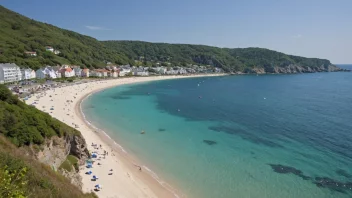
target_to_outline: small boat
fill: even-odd
[[[141,134],[145,134],[145,131],[141,131]]]

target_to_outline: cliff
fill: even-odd
[[[26,146],[18,147],[13,144],[6,138],[2,135],[0,135],[0,189],[1,197],[34,197],[38,198],[59,197],[98,198],[94,193],[84,194],[78,184],[72,185],[73,181],[64,177],[56,172],[49,166],[36,160],[29,152],[34,152]],[[72,173],[68,178],[76,178]],[[52,148],[55,148],[54,144]]]
[[[60,166],[66,159],[68,155],[73,155],[79,159],[79,165],[83,165],[85,161],[89,156],[89,152],[85,141],[83,137],[78,135],[70,135],[62,138],[57,137],[53,137],[50,139],[46,140],[45,144],[41,148],[39,151],[34,151],[34,155],[37,160],[54,168],[54,169],[58,169]]]
[[[0,184],[0,195],[4,191],[11,194],[11,197],[26,197],[34,193],[39,197],[95,197],[91,194],[85,195],[80,190],[81,179],[78,173],[80,164],[84,164],[89,155],[86,143],[80,132],[56,119],[52,118],[49,114],[43,112],[22,102],[8,90],[6,86],[0,84]],[[20,171],[23,176],[23,181],[17,184],[9,182],[3,181],[3,177],[12,180],[12,175],[17,175]],[[20,195],[16,195],[18,188],[23,188]],[[58,189],[67,189],[72,191],[62,192]],[[33,184],[30,184],[26,182],[31,180]],[[63,175],[69,178],[64,180]],[[6,189],[2,188],[4,185]]]

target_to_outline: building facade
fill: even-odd
[[[90,76],[89,71],[90,70],[86,68],[81,71],[81,76],[84,77],[89,77]]]
[[[0,64],[0,83],[4,83],[15,82],[22,80],[22,74],[20,69],[16,64],[12,63],[7,63],[3,64]]]
[[[81,77],[82,71],[83,70],[79,67],[77,66],[73,68],[74,72],[76,77]]]
[[[75,76],[75,72],[72,68],[68,67],[66,67],[60,70],[61,72],[61,77],[67,77],[65,78],[73,77]]]
[[[23,80],[27,80],[31,79],[36,78],[36,76],[34,70],[30,69],[21,69],[22,79]]]
[[[35,72],[36,74],[36,78],[42,79],[46,78],[50,78],[55,79],[57,78],[57,76],[54,70],[51,66],[47,66],[47,67],[39,69]]]

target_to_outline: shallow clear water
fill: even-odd
[[[351,167],[352,163],[352,73],[317,73],[297,75],[276,75],[211,77],[160,81],[140,84],[115,87],[90,96],[82,105],[83,112],[94,125],[104,130],[130,153],[137,157],[163,179],[181,189],[183,193],[191,197],[320,197],[352,197],[352,191],[352,171]],[[143,129],[147,133],[139,134]]]

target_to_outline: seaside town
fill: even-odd
[[[352,1],[268,1],[264,3],[248,1],[87,1],[44,1],[2,0],[0,6],[0,198],[232,198],[237,197],[272,198],[352,198],[352,104],[352,56],[347,55],[352,49],[348,25],[352,17]]]
[[[151,76],[174,75],[184,75],[207,74],[220,74],[225,72],[220,68],[216,68],[208,66],[189,65],[188,67],[179,67],[181,66],[169,67],[162,66],[156,67],[148,67],[124,65],[119,66],[108,63],[105,68],[95,69],[82,68],[79,66],[72,65],[52,66],[45,66],[35,71],[29,68],[21,68],[17,65],[13,63],[4,63],[0,65],[0,84],[9,84],[9,88],[13,91],[20,94],[28,92],[25,96],[43,87],[39,85],[38,81],[44,81],[46,85],[50,84],[53,85],[53,82],[62,82],[66,80],[69,82],[86,79],[96,80],[135,76],[144,77]],[[21,88],[26,86],[26,89]],[[33,86],[37,84],[37,87]]]
[[[49,66],[50,65],[44,66],[35,71],[29,68],[23,68],[13,63],[0,63],[0,84],[16,82],[24,80],[39,79],[55,79],[60,78],[83,77],[87,78],[91,77],[102,78],[107,78],[109,77],[114,78],[126,76],[139,76],[162,75],[182,75],[193,74],[216,73],[221,73],[225,72],[221,68],[213,67],[209,65],[203,66],[189,64],[185,67],[177,66],[172,67],[170,66],[158,66],[162,63],[156,63],[156,67],[133,66],[129,65],[116,65],[110,62],[106,62],[106,67],[98,69],[91,69],[75,65]],[[47,52],[51,52],[58,56],[61,52],[57,50],[50,46],[46,46],[45,48]],[[29,56],[37,56],[37,52],[27,51],[24,53]],[[166,63],[166,65],[170,65],[170,63]],[[136,64],[139,61],[135,60]]]
[[[24,68],[19,66],[14,63],[0,63],[0,84],[9,84],[21,81],[25,81],[37,79],[42,79],[51,80],[63,78],[115,78],[127,76],[147,76],[170,75],[188,75],[201,74],[224,73],[224,70],[220,68],[209,66],[211,65],[204,66],[188,64],[187,66],[160,66],[162,63],[157,62],[155,67],[154,67],[123,65],[116,65],[110,62],[106,62],[105,68],[93,69],[89,69],[81,66],[71,65],[51,66],[47,65],[35,70],[28,68]],[[60,54],[60,51],[50,46],[45,46],[46,51],[54,53],[56,55]],[[29,56],[37,56],[37,52],[26,51],[25,54]],[[165,63],[165,65],[172,65],[169,63]],[[138,60],[134,60],[137,64]]]
[[[90,78],[88,77],[107,78],[109,77],[114,78],[126,76],[142,76],[165,75],[180,75],[195,74],[218,73],[223,73],[224,71],[220,68],[214,68],[207,66],[190,65],[187,67],[182,67],[178,66],[172,67],[166,67],[162,66],[158,67],[150,67],[136,66],[124,65],[120,66],[109,64],[105,68],[101,69],[95,69],[91,70],[86,68],[83,69],[79,66],[70,65],[54,66],[45,66],[35,71],[31,69],[27,68],[21,68],[13,63],[5,63],[0,65],[0,84],[6,83],[17,82],[22,80],[39,79],[53,79],[62,78],[79,77],[83,77]]]

